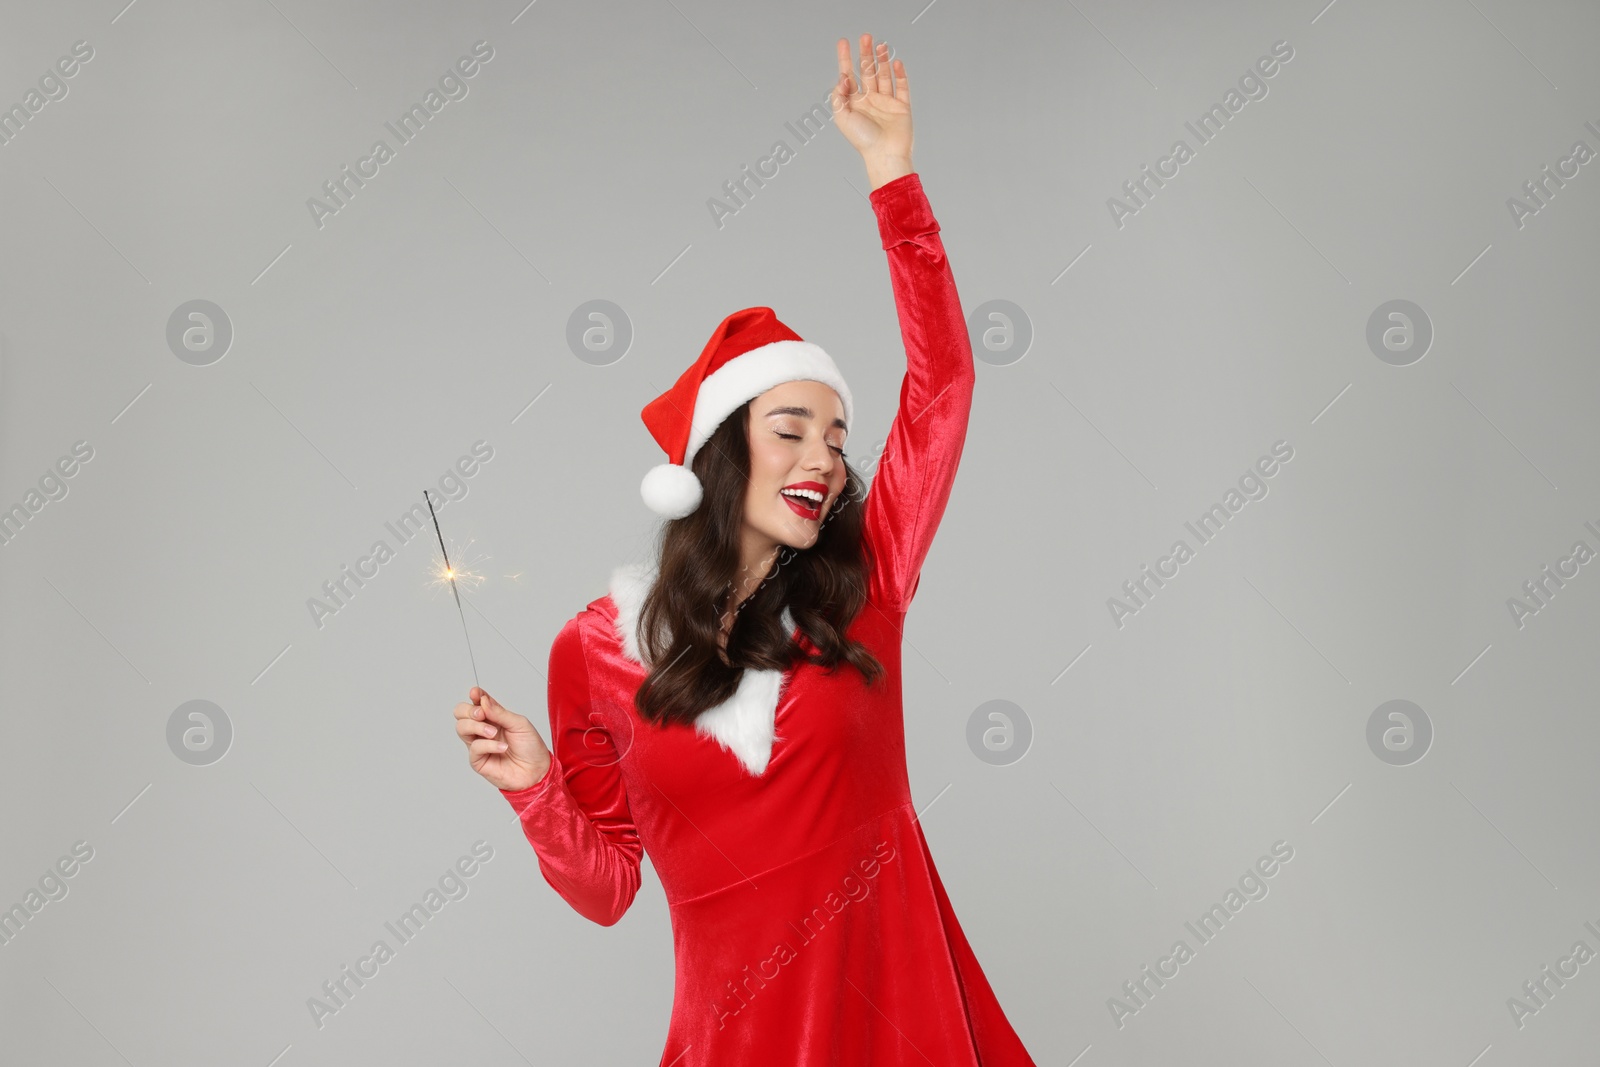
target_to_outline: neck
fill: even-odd
[[[783,546],[770,538],[747,528],[741,547],[741,561],[739,569],[735,575],[727,609],[730,616],[760,585],[771,572]]]

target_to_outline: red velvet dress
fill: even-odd
[[[887,183],[870,194],[887,258],[908,363],[897,414],[864,505],[864,532],[876,557],[867,604],[848,629],[887,669],[871,689],[847,663],[831,674],[804,662],[786,671],[747,671],[736,715],[766,714],[767,737],[731,743],[695,727],[654,728],[639,718],[632,697],[647,675],[630,630],[651,572],[619,567],[609,592],[567,623],[554,642],[548,675],[552,769],[532,788],[504,794],[518,812],[544,878],[577,912],[603,926],[618,922],[639,888],[641,850],[648,852],[669,900],[676,964],[675,1001],[660,1067],[894,1067],[1033,1067],[965,938],[935,868],[908,785],[901,690],[902,624],[955,478],[967,427],[975,375],[967,328],[934,216],[916,173]]]

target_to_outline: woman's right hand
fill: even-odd
[[[472,768],[498,788],[510,792],[527,789],[542,780],[551,765],[551,754],[543,739],[527,718],[506,709],[476,685],[469,692],[469,701],[456,704],[454,711],[458,736],[466,743]]]

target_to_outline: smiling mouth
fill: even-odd
[[[814,521],[820,519],[822,508],[822,501],[818,501],[810,496],[786,491],[780,491],[780,495],[788,507],[795,513],[803,518]]]

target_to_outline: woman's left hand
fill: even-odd
[[[860,81],[854,78],[846,39],[840,37],[837,47],[840,74],[831,95],[833,118],[836,126],[872,169],[910,173],[913,136],[908,85],[903,62],[897,58],[890,64],[887,44],[881,43],[874,47],[870,33],[860,37]]]

